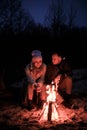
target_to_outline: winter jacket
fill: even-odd
[[[43,83],[44,81],[44,79],[46,71],[46,64],[42,63],[41,67],[37,69],[37,67],[36,69],[32,63],[31,63],[29,64],[25,67],[25,73],[27,77],[29,83],[32,84],[36,83],[37,82]]]
[[[62,59],[61,63],[57,65],[51,65],[53,64],[47,65],[47,68],[45,78],[45,82],[46,84],[50,84],[52,81],[53,79],[54,81],[54,77],[55,78],[59,75],[61,74],[62,79],[61,77],[62,80],[65,76],[69,76],[72,77],[72,71],[70,66],[66,60],[65,58],[64,60]]]

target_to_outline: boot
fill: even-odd
[[[44,100],[40,100],[38,105],[37,108],[38,109],[42,109],[45,102]]]
[[[70,109],[72,105],[71,98],[71,94],[66,94],[64,98],[64,100],[62,104],[66,107]]]
[[[32,100],[28,100],[28,110],[30,111],[35,108],[35,107]]]
[[[45,102],[45,100],[41,100],[40,110],[41,109],[42,109]]]
[[[71,94],[66,94],[65,96],[65,100],[68,101],[70,101],[71,98]]]

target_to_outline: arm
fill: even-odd
[[[45,81],[46,84],[51,84],[51,83],[55,78],[55,76],[56,78],[59,72],[58,67],[57,66],[49,65],[48,65],[46,70]]]
[[[43,64],[41,69],[40,72],[39,72],[37,77],[39,77],[37,80],[38,83],[44,83],[46,71],[46,64]]]
[[[44,82],[45,78],[46,69],[46,65],[44,64],[43,64],[40,71],[37,75],[38,79],[37,77],[36,84],[37,82],[36,88],[37,92],[40,92]]]
[[[72,70],[70,66],[67,62],[66,60],[63,60],[60,66],[60,73],[64,76],[72,76]]]
[[[54,81],[55,84],[58,84],[60,80],[61,76],[61,74],[60,74],[56,76],[53,81]]]
[[[35,79],[33,75],[32,76],[32,71],[31,66],[32,68],[31,64],[28,64],[25,68],[25,73],[30,84],[34,84],[35,83]]]

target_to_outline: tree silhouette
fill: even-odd
[[[63,3],[66,1],[62,0],[51,0],[51,2],[49,6],[48,7],[48,11],[45,17],[45,26],[49,27],[51,31],[51,34],[56,37],[59,37],[64,35],[66,31],[67,33],[68,29],[70,29],[75,26],[75,22],[77,21],[75,21],[77,17],[77,9],[73,2],[69,3]],[[68,25],[67,23],[68,20]],[[68,5],[68,9],[67,7]]]
[[[63,1],[64,0],[51,0],[51,4],[49,6],[47,15],[45,17],[46,25],[50,27],[53,31],[54,33],[55,31],[55,35],[59,33],[60,33],[61,25],[63,25],[65,23],[66,17],[64,10]]]
[[[68,24],[71,29],[75,24],[75,21],[77,17],[77,9],[75,5],[73,4],[75,3],[71,3],[69,7],[68,16],[67,20],[68,18]]]
[[[29,23],[30,20],[31,22],[33,18],[32,18],[28,12],[27,14],[23,8],[22,9],[22,4],[21,0],[2,0],[4,1],[0,1],[0,26],[1,30],[5,30],[5,31],[7,30],[15,33],[20,32],[22,32]]]

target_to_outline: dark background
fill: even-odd
[[[1,72],[4,77],[6,84],[10,84],[17,81],[22,80],[22,79],[25,75],[24,70],[25,66],[31,61],[31,51],[35,49],[37,49],[41,50],[43,57],[43,61],[47,64],[51,62],[51,53],[54,51],[61,51],[63,54],[67,59],[73,70],[74,69],[78,69],[85,68],[87,67],[86,58],[86,41],[82,39],[62,39],[54,39],[40,38],[38,39],[34,37],[35,38],[29,39],[27,37],[27,39],[20,37],[21,38],[17,38],[9,39],[11,38],[10,36],[8,40],[2,40],[3,44],[1,44],[0,50],[1,62],[0,67],[1,65]]]
[[[27,7],[26,3],[28,2],[27,0],[23,6],[23,3],[19,0],[13,0],[9,1],[3,0],[5,1],[0,1],[0,76],[4,78],[3,79],[7,86],[10,84],[20,80],[24,77],[25,77],[24,69],[26,65],[30,62],[31,58],[31,51],[35,49],[37,49],[41,50],[43,57],[43,61],[47,64],[52,61],[51,60],[51,53],[54,51],[61,51],[63,54],[67,59],[73,70],[74,69],[87,68],[86,57],[86,53],[87,49],[86,45],[87,41],[87,28],[86,26],[81,26],[79,27],[76,23],[75,19],[78,19],[79,22],[78,16],[81,14],[78,14],[77,9],[76,3],[72,2],[72,4],[67,4],[68,9],[69,10],[65,11],[65,6],[63,9],[61,3],[57,2],[57,5],[55,1],[54,2],[55,7],[51,2],[51,9],[49,5],[48,6],[48,10],[46,14],[47,14],[43,19],[44,21],[45,19],[45,24],[39,23],[36,22],[32,15],[31,11],[29,13],[29,10],[27,12]],[[29,5],[29,9],[34,9],[32,10],[33,12],[42,11],[40,10],[39,9],[40,3],[36,5],[36,2],[30,2],[32,6],[31,8]],[[36,7],[38,7],[38,11],[35,11]],[[67,20],[64,20],[65,16],[67,16]],[[45,4],[41,5],[44,9],[44,5]],[[86,8],[81,8],[85,11]],[[54,13],[54,8],[57,11],[55,12]],[[58,11],[59,11],[59,13],[55,13]],[[39,17],[41,16],[42,19],[42,16],[40,14]],[[85,7],[85,4],[83,4],[84,6]],[[83,22],[81,22],[82,24],[83,25]],[[37,15],[38,17],[38,12]],[[81,6],[81,2],[80,5]]]

